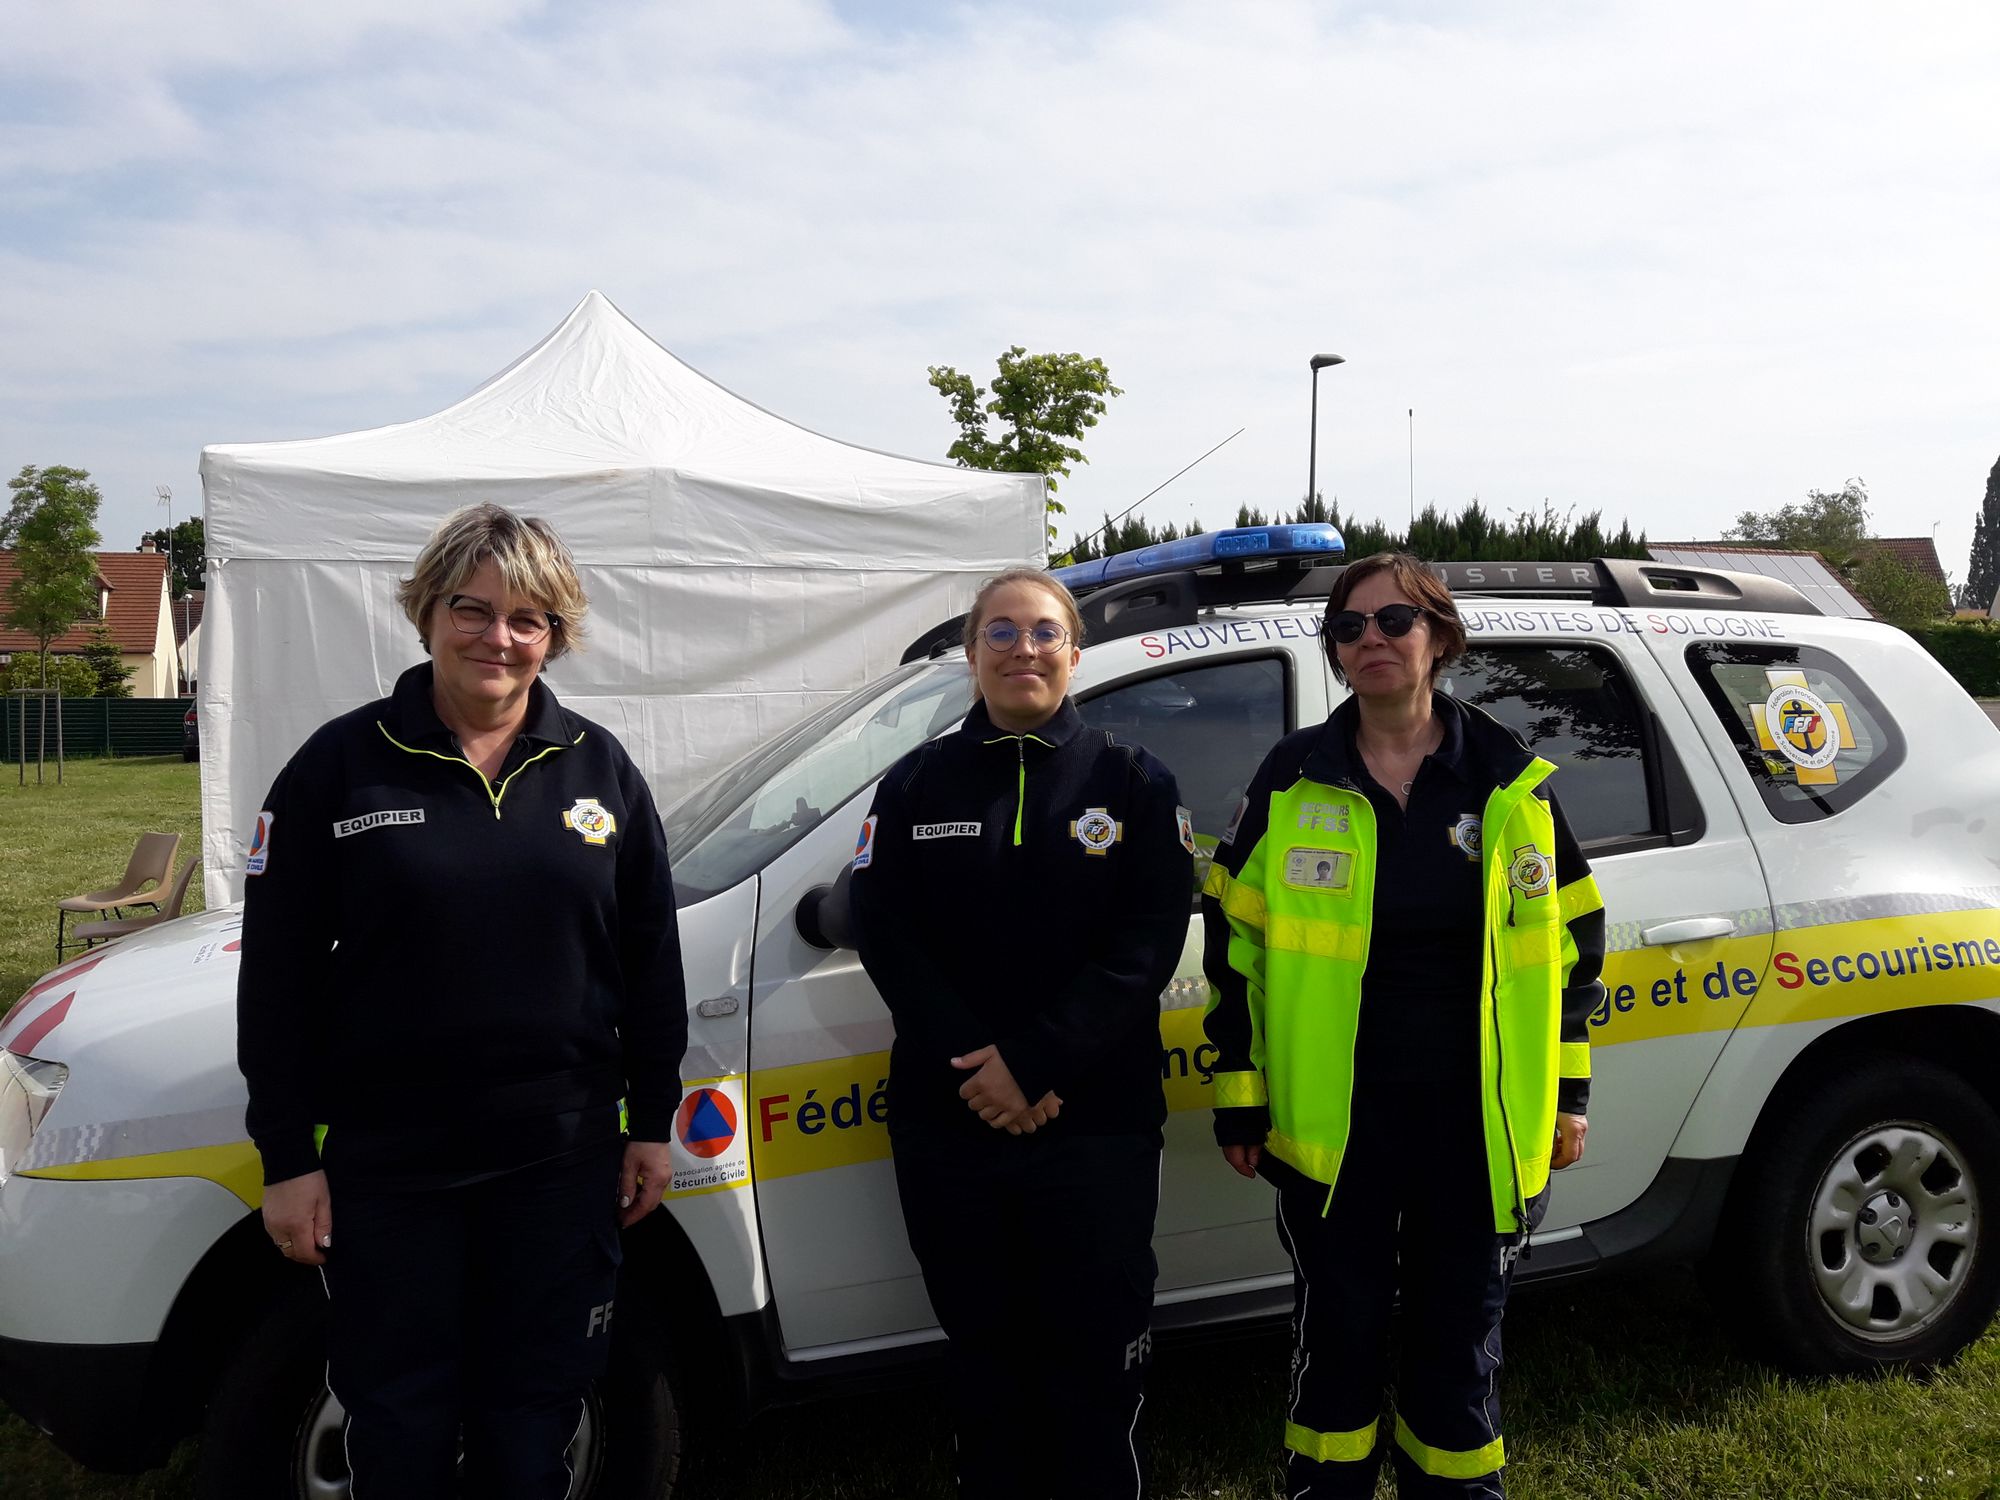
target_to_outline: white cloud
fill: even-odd
[[[855,442],[938,455],[951,437],[924,365],[981,369],[1010,342],[1102,354],[1125,389],[1063,494],[1081,518],[1120,508],[1240,424],[1249,430],[1145,510],[1226,522],[1238,502],[1289,506],[1303,489],[1309,353],[1330,346],[1352,362],[1322,376],[1321,486],[1369,515],[1407,504],[1408,408],[1417,408],[1417,500],[1600,507],[1659,533],[1719,530],[1736,512],[1865,474],[1884,530],[1943,531],[1946,564],[1961,567],[1973,508],[2000,440],[1990,353],[2000,332],[1991,89],[2000,21],[1979,7],[1545,5],[1374,10],[1299,3],[900,11],[790,3],[254,7],[210,4],[17,10],[0,40],[0,92],[20,99],[0,137],[0,194],[32,210],[0,222],[0,345],[37,352],[0,368],[0,463],[79,461],[122,497],[191,483],[200,443],[361,426],[440,407],[504,364],[596,285],[696,366],[772,409]]]

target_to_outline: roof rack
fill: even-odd
[[[1450,562],[1430,565],[1456,596],[1509,599],[1578,599],[1605,608],[1657,607],[1811,615],[1824,613],[1791,583],[1765,576],[1628,559],[1602,558],[1585,562]],[[1326,598],[1345,565],[1325,563],[1320,553],[1258,559],[1262,565],[1177,566],[1115,582],[1075,585],[1087,645],[1194,623],[1201,610],[1253,603],[1302,602]],[[959,615],[919,637],[902,655],[904,663],[936,656],[961,645],[965,615]]]
[[[1596,606],[1618,608],[1651,606],[1819,615],[1823,612],[1791,583],[1763,575],[1663,564],[1631,559],[1603,558],[1585,562],[1448,562],[1429,565],[1455,595],[1504,598],[1581,598]],[[1324,568],[1304,577],[1286,597],[1292,600],[1326,597],[1342,568]]]

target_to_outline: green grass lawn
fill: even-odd
[[[2000,1334],[1991,1332],[1950,1369],[1931,1376],[1805,1383],[1780,1378],[1734,1354],[1688,1273],[1671,1271],[1523,1289],[1508,1317],[1507,1401],[1510,1493],[1518,1500],[1822,1500],[1826,1497],[2000,1497]],[[65,786],[0,786],[0,1008],[52,963],[55,899],[115,879],[139,832],[181,831],[185,858],[198,837],[196,768],[167,760],[75,762]],[[764,1414],[745,1435],[697,1434],[735,1457],[699,1464],[684,1491],[689,1500],[905,1500],[948,1495],[949,1429],[935,1380],[919,1378],[898,1389]],[[1274,1462],[1288,1351],[1282,1338],[1263,1336],[1163,1349],[1147,1402],[1159,1496],[1199,1500],[1266,1500],[1278,1494]],[[167,1469],[135,1479],[88,1475],[24,1422],[0,1408],[0,1497],[11,1500],[182,1500],[192,1494],[192,1444],[184,1444]]]

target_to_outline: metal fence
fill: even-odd
[[[191,698],[149,699],[63,698],[60,702],[64,757],[179,755],[183,747],[183,718],[195,700]],[[53,699],[7,695],[0,699],[0,759],[16,765],[21,761],[24,728],[27,760],[32,763],[42,751],[44,726],[47,733],[45,755],[51,764],[56,758],[56,707]]]

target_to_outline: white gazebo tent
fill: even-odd
[[[574,552],[592,605],[586,648],[551,667],[549,680],[567,703],[621,737],[666,807],[754,744],[891,667],[922,629],[966,608],[981,577],[1046,555],[1041,475],[992,473],[892,456],[820,436],[762,410],[683,365],[593,290],[555,331],[511,367],[448,410],[413,422],[317,440],[208,446],[202,456],[208,572],[200,702],[206,890],[211,905],[238,897],[247,838],[268,785],[305,736],[331,715],[383,695],[423,651],[393,595],[435,522],[459,505],[487,500],[550,519]]]

